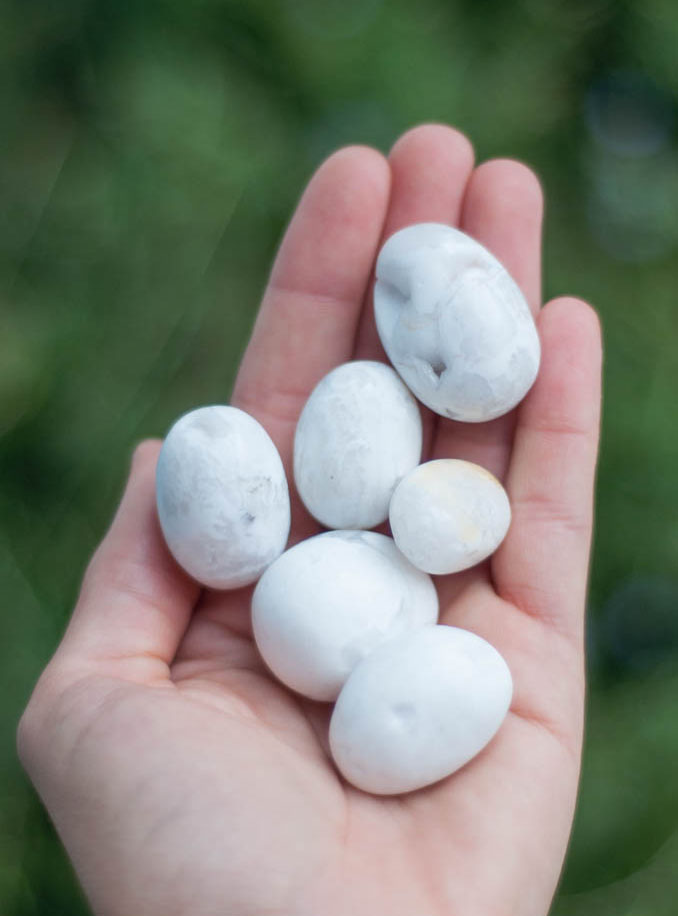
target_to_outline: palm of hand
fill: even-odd
[[[328,707],[299,699],[270,680],[252,644],[248,620],[250,591],[200,594],[167,557],[154,517],[153,478],[158,443],[147,443],[137,454],[128,489],[115,522],[91,565],[73,621],[25,716],[20,743],[25,761],[56,822],[97,913],[357,914],[542,914],[547,911],[565,852],[576,792],[583,706],[581,624],[590,533],[591,494],[597,441],[599,341],[590,310],[574,300],[560,300],[544,309],[539,322],[545,354],[539,381],[516,417],[468,428],[426,417],[428,454],[474,459],[506,478],[515,514],[509,537],[489,565],[440,581],[441,621],[474,630],[498,647],[512,668],[515,688],[513,707],[497,738],[470,765],[436,786],[401,798],[374,798],[343,784],[326,753]],[[351,357],[379,358],[368,310],[360,311],[380,234],[421,219],[460,223],[502,258],[533,302],[538,297],[540,203],[533,175],[512,162],[491,162],[472,173],[469,144],[447,127],[423,127],[400,138],[387,164],[371,150],[345,150],[328,161],[312,181],[283,243],[235,389],[234,402],[262,420],[288,464],[295,419],[311,387],[332,366]],[[314,531],[298,503],[294,507],[294,541]]]

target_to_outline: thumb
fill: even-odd
[[[170,665],[187,626],[200,589],[177,565],[165,545],[155,509],[155,469],[161,445],[159,440],[146,440],[136,448],[126,488],[112,524],[88,566],[75,610],[57,654],[63,661],[112,675],[147,682],[166,679]]]

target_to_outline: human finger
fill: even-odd
[[[58,653],[61,659],[72,667],[89,668],[99,673],[115,674],[125,678],[147,682],[164,680],[179,643],[187,627],[201,588],[176,565],[165,544],[157,517],[155,498],[155,470],[161,444],[158,440],[147,440],[135,450],[129,477],[121,502],[111,525],[87,568],[79,598]]]
[[[521,288],[534,315],[538,312],[541,294],[541,242],[543,207],[543,196],[537,176],[523,164],[509,159],[496,159],[484,163],[475,169],[468,183],[462,209],[461,228],[491,251],[504,266]],[[438,419],[432,457],[455,457],[479,463],[500,478],[506,473],[516,415],[512,412],[487,423],[463,423],[443,418]]]
[[[554,300],[542,310],[538,322],[543,349],[542,369],[534,386],[519,409],[514,444],[506,485],[512,507],[512,520],[507,537],[492,559],[492,575],[497,593],[530,615],[538,616],[562,632],[581,640],[592,527],[594,483],[599,433],[601,384],[601,346],[599,321],[592,307],[579,300],[566,297]]]
[[[357,146],[341,149],[328,158],[315,173],[301,199],[280,246],[249,343],[240,366],[231,402],[260,420],[274,440],[288,469],[290,465],[294,429],[300,412],[314,385],[334,366],[351,358],[361,307],[385,217],[390,187],[390,172],[384,156],[370,148]]]

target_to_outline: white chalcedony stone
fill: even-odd
[[[481,466],[457,459],[439,459],[422,464],[407,475],[396,488],[391,501],[389,515],[393,537],[400,551],[417,567],[429,573],[442,574],[454,573],[475,565],[493,553],[505,537],[511,521],[511,511],[507,494],[498,480]]]
[[[404,228],[389,238],[382,248],[376,264],[375,313],[380,339],[393,365],[416,396],[434,412],[454,419],[471,422],[486,421],[510,411],[525,395],[536,378],[540,357],[540,344],[534,321],[521,291],[498,260],[480,244],[457,229],[438,223],[421,223]]]
[[[373,794],[398,794],[421,788],[449,775],[472,759],[494,736],[506,715],[512,697],[512,682],[509,670],[501,655],[487,642],[471,632],[449,626],[428,626],[384,644],[354,669],[339,695],[330,723],[330,747],[336,765],[346,779],[356,787]]]
[[[252,617],[255,641],[264,660],[276,676],[289,687],[315,700],[330,701],[335,699],[346,679],[357,664],[385,640],[436,622],[438,611],[437,593],[430,578],[412,566],[397,550],[391,539],[373,531],[330,531],[301,542],[287,551],[264,573],[253,594]]]
[[[168,546],[178,563],[201,584],[216,589],[231,589],[253,582],[284,550],[290,528],[290,501],[284,469],[275,445],[261,425],[245,412],[231,406],[210,406],[194,410],[181,417],[170,430],[161,449],[156,472],[156,491],[159,520]]]
[[[392,492],[399,480],[419,462],[422,448],[422,429],[419,409],[412,395],[393,369],[383,363],[368,361],[357,361],[344,364],[334,369],[319,382],[303,409],[297,427],[294,446],[294,477],[299,495],[310,513],[325,526],[332,528],[371,528],[385,521]]]

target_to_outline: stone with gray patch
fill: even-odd
[[[158,516],[167,545],[180,566],[201,584],[214,589],[232,589],[254,582],[285,548],[290,526],[290,501],[284,469],[276,447],[262,426],[245,412],[231,406],[209,406],[196,409],[180,417],[168,433],[160,453],[156,474],[156,492]]]

